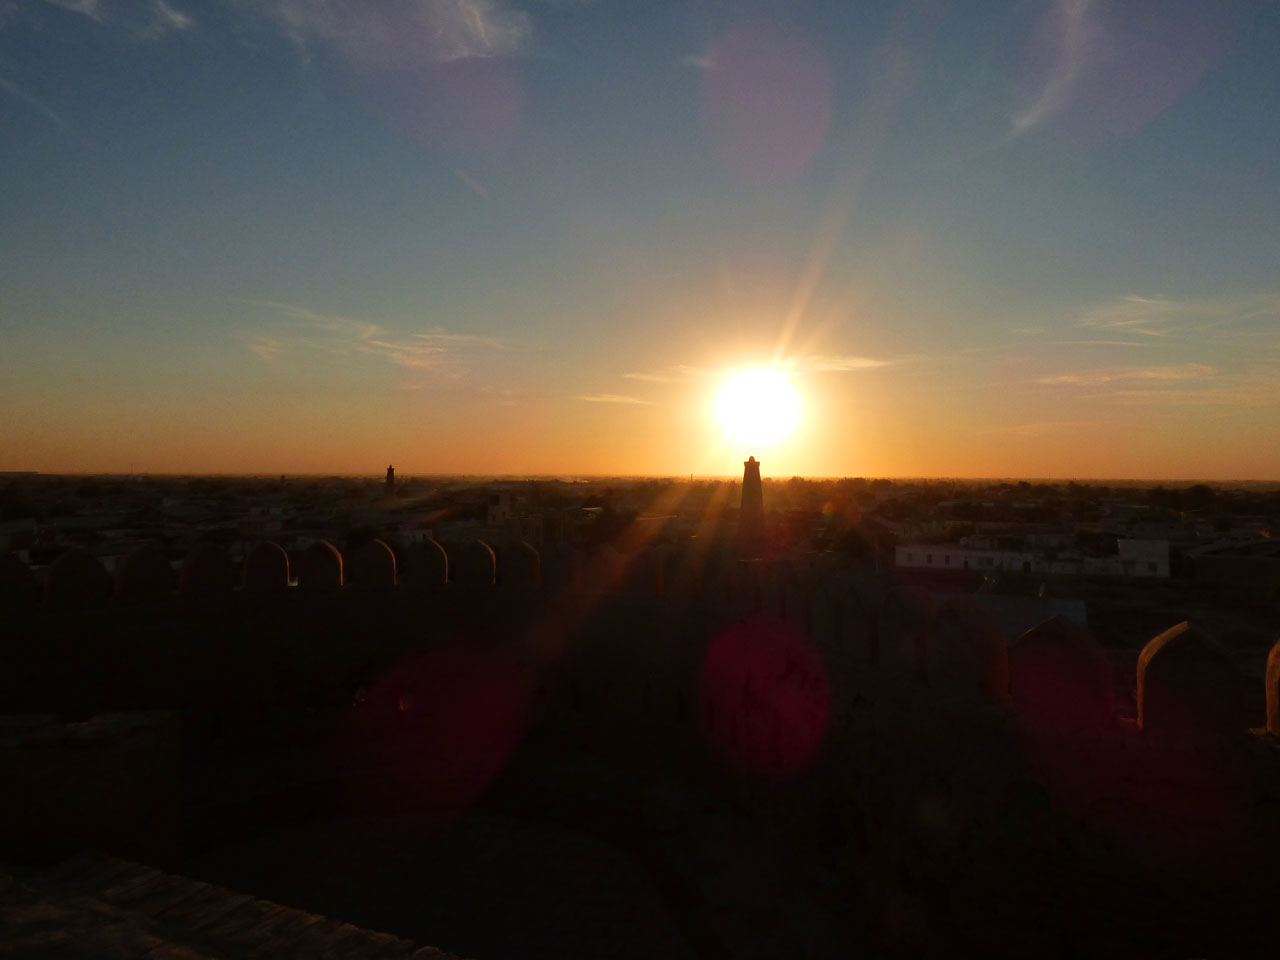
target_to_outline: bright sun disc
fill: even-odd
[[[741,443],[770,444],[785,438],[794,430],[799,418],[800,408],[799,398],[784,372],[776,369],[751,369],[738,372],[729,377],[719,391],[716,407],[719,419],[728,437]]]

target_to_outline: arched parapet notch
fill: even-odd
[[[55,609],[76,609],[104,605],[111,595],[112,587],[111,577],[97,559],[82,547],[73,547],[57,558],[51,565],[46,575],[44,595],[46,605]]]
[[[496,559],[493,549],[485,541],[475,540],[451,543],[446,546],[448,557],[448,566],[451,584],[492,587],[496,581]]]
[[[1010,649],[1009,656],[1014,706],[1021,716],[1050,726],[1077,729],[1089,729],[1104,726],[1112,719],[1114,697],[1112,669],[1104,650],[1092,635],[1060,614],[1025,632]]]
[[[937,683],[943,671],[942,664],[963,662],[974,692],[980,700],[998,702],[1008,700],[1010,684],[1009,652],[999,623],[973,600],[966,598],[947,602],[938,610],[933,640],[926,652],[928,674],[931,683]],[[940,644],[953,644],[950,652]],[[955,658],[947,658],[948,652],[955,654]]]
[[[577,592],[589,597],[596,597],[617,591],[621,587],[628,568],[628,558],[608,544],[600,544],[583,553],[575,553],[571,558],[573,585]]]
[[[1240,698],[1241,686],[1239,673],[1229,654],[1204,632],[1185,621],[1167,630],[1147,643],[1140,655],[1137,668],[1138,722],[1144,733],[1181,739],[1229,738],[1244,732],[1249,724]]]
[[[672,543],[658,543],[649,550],[648,555],[650,566],[651,579],[649,585],[654,596],[667,596],[680,592],[680,575],[683,558],[683,551]]]
[[[920,680],[927,677],[931,641],[939,615],[936,603],[925,588],[913,584],[899,583],[889,590],[888,603],[899,611],[898,625],[901,633],[898,639],[899,653],[903,664],[909,667]]]
[[[195,598],[209,598],[220,597],[230,593],[235,585],[235,568],[224,545],[216,543],[205,543],[195,546],[184,560],[179,577],[178,591],[181,596]]]
[[[1267,662],[1265,675],[1266,691],[1267,731],[1274,736],[1280,737],[1280,642],[1277,642],[1270,651]]]
[[[9,554],[0,555],[0,604],[6,610],[21,610],[34,606],[37,598],[37,585],[35,577],[29,566],[16,556]]]
[[[264,541],[257,544],[251,549],[245,560],[243,574],[243,584],[246,591],[256,594],[268,593],[286,589],[290,581],[290,568],[288,554],[284,549],[274,542]]]
[[[329,590],[341,588],[343,584],[343,558],[341,552],[332,544],[325,540],[320,540],[303,550],[298,559],[298,584],[300,588]]]
[[[497,559],[497,580],[505,589],[520,590],[537,590],[541,585],[541,558],[536,548],[525,540],[517,540],[503,545]]]
[[[349,582],[363,589],[385,589],[394,587],[396,580],[396,562],[394,553],[386,543],[379,539],[373,539],[360,547],[353,552],[347,570]]]
[[[114,592],[118,599],[128,602],[144,602],[158,600],[171,596],[176,589],[177,577],[163,549],[158,544],[145,544],[138,547],[118,562],[115,572]]]
[[[441,586],[449,580],[449,559],[444,547],[434,539],[426,538],[409,546],[402,580],[414,586]]]

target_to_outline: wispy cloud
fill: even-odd
[[[286,321],[286,329],[276,328],[253,337],[246,347],[266,362],[272,362],[287,352],[299,348],[335,355],[368,357],[410,369],[459,376],[466,372],[460,351],[465,348],[503,349],[505,342],[496,337],[452,332],[437,327],[406,335],[394,335],[379,324],[339,315],[319,313],[304,307],[270,301],[253,301],[256,305],[268,308]]]
[[[848,354],[811,354],[809,355],[788,357],[777,362],[777,367],[788,372],[798,374],[839,373],[873,369],[889,365],[895,361]],[[701,367],[689,365],[675,365],[653,371],[630,372],[623,374],[624,378],[643,382],[664,383],[689,383],[703,378],[724,376],[728,371],[722,368]]]
[[[575,398],[581,401],[594,403],[640,405],[651,405],[652,401],[625,395],[603,393],[597,394],[580,395]]]
[[[1024,423],[994,428],[990,433],[1022,439],[1034,439],[1046,436],[1056,436],[1084,430],[1095,430],[1099,425],[1097,420],[1067,420]]]
[[[1114,0],[1051,0],[1038,5],[1042,11],[1025,56],[1026,99],[1011,117],[1009,139],[1014,139],[1050,121],[1062,124],[1074,137],[1095,140],[1126,134],[1142,127],[1179,101],[1230,46],[1244,20],[1228,3],[1118,2]]]
[[[84,16],[98,23],[117,27],[142,40],[159,40],[173,34],[187,32],[195,27],[196,21],[191,15],[168,0],[136,0],[128,4],[107,5],[101,0],[43,0],[44,4]]]
[[[457,179],[470,190],[482,199],[486,200],[490,199],[490,194],[488,189],[475,178],[460,168],[455,168],[453,172]]]
[[[711,370],[688,365],[677,365],[654,371],[631,372],[623,374],[624,378],[643,382],[664,383],[688,383],[713,373]]]
[[[273,0],[262,7],[264,14],[304,51],[318,45],[332,48],[356,67],[374,69],[416,68],[426,61],[442,62],[479,57],[499,57],[523,52],[531,41],[532,27],[528,15],[499,0],[379,0],[378,4],[352,0]]]
[[[1090,309],[1079,320],[1084,327],[1159,337],[1187,330],[1201,332],[1212,328],[1262,322],[1280,324],[1280,293],[1269,292],[1241,297],[1182,299],[1131,295]]]
[[[13,97],[43,116],[62,131],[72,136],[76,136],[75,132],[62,117],[41,100],[12,81],[0,76],[0,90]]]
[[[284,347],[283,341],[272,338],[259,338],[251,341],[248,345],[249,350],[265,362],[272,362],[279,356]]]
[[[100,0],[43,0],[46,4],[86,16],[96,21],[102,21],[103,17]]]
[[[1055,345],[1113,346],[1132,347],[1150,347],[1150,341],[1111,340],[1106,339],[1062,339],[1051,341]]]
[[[877,368],[889,365],[891,361],[855,355],[809,355],[792,359],[787,364],[793,371],[805,373],[849,372]]]
[[[1044,385],[1094,386],[1120,382],[1151,383],[1165,383],[1173,381],[1202,380],[1215,376],[1219,369],[1207,364],[1190,363],[1177,365],[1129,366],[1084,370],[1043,377],[1037,381]]]
[[[1280,406],[1280,382],[1274,377],[1264,377],[1251,374],[1223,378],[1223,383],[1197,384],[1149,389],[1122,389],[1099,394],[1098,398],[1125,405],[1197,406],[1226,406],[1241,407]]]
[[[152,0],[150,22],[143,30],[143,34],[152,39],[160,39],[172,33],[179,33],[191,30],[195,25],[194,19],[189,15],[177,9],[164,0]]]
[[[1096,0],[1054,0],[1042,26],[1043,34],[1039,39],[1045,47],[1043,54],[1047,67],[1029,102],[1012,116],[1011,137],[1021,136],[1066,108],[1071,102],[1077,83],[1085,73],[1091,48],[1096,38],[1098,27],[1091,15]]]

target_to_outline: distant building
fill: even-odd
[[[760,464],[752,455],[744,464],[738,527],[739,547],[744,554],[753,555],[759,552],[764,546],[766,533]]]
[[[510,521],[513,515],[511,494],[505,490],[490,493],[487,508],[487,525],[493,527],[503,525]]]
[[[917,569],[1023,573],[1040,576],[1093,576],[1139,578],[1166,578],[1170,576],[1169,545],[1168,540],[1146,540],[1118,539],[1117,554],[1108,556],[1081,556],[1077,554],[1050,553],[1023,549],[986,549],[954,544],[907,543],[895,547],[895,566],[906,569]]]
[[[1120,568],[1118,575],[1129,577],[1168,577],[1170,573],[1170,553],[1168,540],[1121,539],[1117,541]]]
[[[386,469],[385,490],[385,494],[388,498],[394,496],[395,490],[395,482],[394,467],[390,465]]]
[[[1194,577],[1199,580],[1215,583],[1250,587],[1273,588],[1280,585],[1280,539],[1263,538],[1252,542],[1221,541],[1188,551]]]

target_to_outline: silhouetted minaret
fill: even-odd
[[[744,464],[738,531],[740,548],[744,554],[755,555],[763,548],[765,540],[765,524],[762,487],[760,472],[760,463],[752,456]]]
[[[385,494],[388,498],[394,496],[395,488],[394,466],[389,465],[386,472],[385,489]]]

